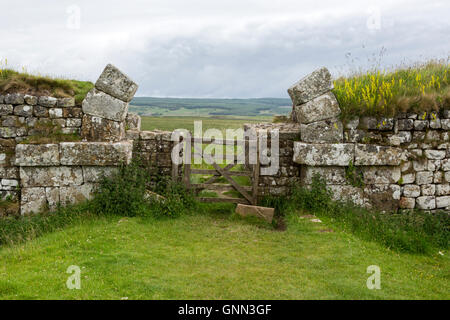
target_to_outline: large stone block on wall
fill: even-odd
[[[313,122],[334,118],[338,116],[341,111],[337,100],[332,92],[328,92],[304,104],[295,107],[295,112],[297,119],[299,123],[307,124]]]
[[[370,207],[369,201],[365,198],[362,188],[354,187],[350,185],[330,185],[328,187],[331,192],[333,200],[337,201],[350,202],[358,206],[366,207]]]
[[[113,97],[105,93],[94,88],[88,93],[82,103],[82,109],[85,114],[87,114],[116,121],[124,121],[126,117],[128,109],[128,103]]]
[[[132,149],[133,145],[132,142],[128,140],[114,143],[102,142],[66,142],[60,144],[61,152],[61,165],[103,166],[116,166],[122,163],[129,164],[132,156]]]
[[[83,117],[81,131],[81,136],[83,140],[92,141],[117,142],[125,139],[125,132],[124,123],[103,118],[89,115],[85,114]]]
[[[354,144],[309,144],[301,142],[294,142],[294,154],[293,161],[299,164],[303,164],[311,166],[347,166],[354,158]]]
[[[26,187],[52,187],[74,185],[81,185],[83,182],[83,173],[81,167],[57,166],[53,167],[20,167],[20,176],[21,186]]]
[[[363,167],[363,180],[365,184],[389,184],[396,183],[400,180],[401,176],[401,171],[400,167],[380,167],[376,166],[374,167]]]
[[[322,68],[313,72],[300,80],[289,88],[288,92],[295,106],[305,103],[333,89],[333,85],[331,75],[327,68]]]
[[[24,214],[37,213],[45,209],[47,204],[45,188],[43,187],[36,187],[32,188],[21,188],[21,214],[24,215]]]
[[[90,183],[86,183],[80,186],[76,186],[60,187],[60,199],[61,205],[65,206],[66,205],[80,203],[92,199],[96,186],[95,184]]]
[[[335,118],[331,119],[315,122],[308,124],[301,124],[300,128],[301,134],[301,139],[303,142],[314,143],[336,143],[343,142],[343,127],[342,122]]]
[[[131,101],[139,86],[134,82],[126,75],[114,66],[109,63],[105,68],[95,84],[96,88],[112,96],[125,102]]]
[[[396,166],[400,165],[402,160],[407,160],[404,150],[400,148],[381,146],[366,144],[356,144],[355,149],[355,165],[363,166],[364,165],[376,166],[377,165],[391,165]]]
[[[301,181],[305,184],[312,184],[314,176],[318,175],[328,184],[333,185],[346,184],[346,176],[344,167],[315,167],[307,166],[302,169],[302,177]]]
[[[117,172],[118,168],[119,167],[107,166],[83,166],[83,172],[84,182],[95,183],[96,183],[100,182],[103,177],[108,177]]]
[[[15,163],[18,166],[54,166],[59,165],[59,144],[17,144],[15,151],[16,152]]]

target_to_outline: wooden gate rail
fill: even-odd
[[[256,143],[257,163],[251,166],[253,170],[235,171],[231,171],[237,164],[237,154],[235,150],[233,157],[227,157],[228,160],[232,159],[233,163],[228,164],[222,168],[210,158],[213,169],[192,169],[190,163],[185,163],[184,168],[183,181],[186,187],[197,193],[202,190],[227,191],[235,190],[241,194],[244,198],[217,198],[199,197],[198,200],[204,202],[227,202],[257,205],[259,174],[259,152],[257,144],[257,140],[231,140],[204,138],[195,138],[194,136],[191,140],[191,146],[194,146],[194,152],[191,152],[191,161],[193,155],[203,155],[203,150],[197,149],[204,144],[214,144],[226,146],[231,146],[244,145],[247,151],[251,141]],[[212,175],[206,182],[195,184],[191,184],[191,174]],[[232,177],[234,176],[248,176],[252,181],[252,186],[240,186]],[[229,184],[222,184],[214,183],[221,177],[225,178]]]

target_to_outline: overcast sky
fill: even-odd
[[[62,0],[12,1],[0,0],[3,15],[0,21],[0,59],[7,58],[10,65],[41,73],[94,81],[107,63],[113,63],[140,84],[137,96],[183,97],[287,97],[286,89],[301,77],[321,66],[327,66],[335,76],[354,68],[372,66],[377,62],[383,47],[387,50],[381,59],[382,67],[433,57],[437,58],[448,57],[450,53],[450,1],[381,1],[223,0],[136,0],[66,1]]]

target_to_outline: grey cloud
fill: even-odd
[[[382,62],[382,67],[400,63],[404,58],[412,60],[428,57],[446,56],[450,53],[449,24],[446,14],[450,9],[450,5],[443,1],[420,2],[391,4],[388,0],[380,5],[381,29],[370,32],[366,25],[370,3],[352,2],[346,6],[325,0],[318,9],[313,2],[284,1],[276,6],[273,1],[217,1],[193,1],[160,1],[94,2],[82,1],[76,2],[82,10],[82,24],[80,30],[67,30],[64,17],[66,7],[74,3],[62,1],[55,5],[45,0],[39,9],[18,11],[18,7],[0,23],[0,57],[6,57],[16,65],[24,65],[31,70],[83,79],[94,80],[106,63],[112,62],[125,71],[140,84],[139,95],[191,97],[286,97],[286,89],[300,77],[320,66],[328,66],[335,75],[353,68],[370,66],[383,45],[388,51]],[[11,23],[19,12],[21,17],[18,24]]]

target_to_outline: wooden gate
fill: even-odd
[[[191,138],[191,145],[195,149],[191,153],[191,161],[184,164],[183,177],[183,183],[197,195],[204,190],[208,190],[216,192],[220,192],[236,190],[243,198],[229,197],[211,197],[197,196],[198,200],[204,202],[227,202],[257,205],[259,174],[260,169],[259,158],[258,145],[257,141],[249,140],[230,140],[199,138]],[[194,155],[199,154],[203,156],[203,145],[214,144],[223,146],[233,146],[234,153],[231,157],[228,155],[228,162],[232,162],[223,167],[211,160],[212,169],[195,168],[195,165],[191,165]],[[245,159],[244,170],[231,170],[238,165],[238,151],[235,147],[241,145],[245,146],[243,152],[248,152],[249,146],[253,141],[256,154],[256,164],[249,165],[248,161],[249,157],[245,154]],[[192,183],[191,179],[193,174],[212,175],[208,180],[201,183]],[[245,176],[250,178],[251,182],[251,186],[246,186],[240,185],[232,178],[237,176]],[[222,176],[228,183],[216,183]]]

